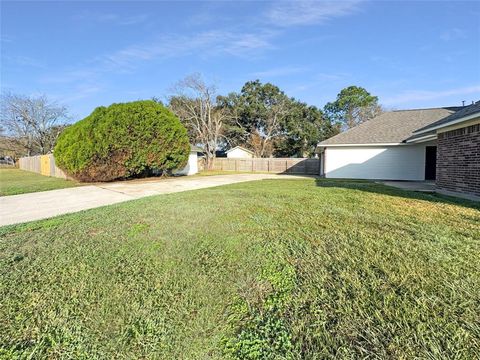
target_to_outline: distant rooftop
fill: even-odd
[[[190,145],[190,151],[193,152],[202,152],[205,151],[201,148],[195,145]]]
[[[236,149],[241,149],[243,151],[247,152],[251,154],[254,154],[254,152],[241,146],[236,146],[226,151],[226,153],[228,153]]]

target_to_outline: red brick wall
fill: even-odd
[[[466,193],[480,196],[480,124],[471,126],[438,134],[437,155],[437,178],[436,183],[438,188],[445,190]]]

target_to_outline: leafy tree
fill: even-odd
[[[258,80],[248,82],[244,85],[240,93],[232,93],[227,96],[220,98],[220,105],[228,109],[232,120],[225,125],[225,136],[230,146],[242,145],[254,150],[256,155],[260,157],[277,156],[293,156],[304,157],[313,155],[316,144],[320,141],[335,134],[335,129],[325,117],[320,109],[306,104],[289,97],[275,85],[269,83],[263,84]]]
[[[228,137],[231,143],[245,145],[253,150],[257,157],[268,157],[272,155],[274,150],[274,142],[282,133],[282,126],[290,110],[291,101],[278,87],[269,83],[263,84],[258,80],[246,82],[238,95],[233,93],[220,100],[222,106],[229,108],[230,112],[235,120],[230,122]]]
[[[146,175],[153,170],[160,170],[164,174],[176,169],[184,167],[188,159],[190,147],[186,129],[175,115],[165,107],[151,100],[114,104],[107,107],[98,107],[86,118],[65,129],[60,136],[54,151],[57,165],[73,177],[82,181],[109,181],[117,179]]]
[[[342,89],[334,102],[330,102],[325,105],[324,110],[326,116],[330,119],[332,123],[336,124],[344,130],[351,128],[371,119],[380,114],[382,110],[378,103],[378,97],[371,95],[365,88],[354,86],[349,86],[349,87]]]
[[[313,156],[317,143],[336,134],[336,129],[324,116],[322,111],[314,106],[310,106],[305,103],[292,99],[291,102],[290,110],[283,124],[282,129],[283,134],[275,143],[275,155],[281,157],[290,157],[294,156],[301,157],[309,157]]]
[[[67,118],[67,109],[50,100],[45,96],[33,97],[8,93],[3,93],[1,99],[1,127],[4,128],[6,134],[15,140],[18,144],[26,149],[27,155],[32,155],[37,153],[44,154],[51,152],[61,131],[64,129]]]
[[[239,146],[248,147],[247,143],[250,138],[250,133],[245,124],[245,118],[242,112],[243,108],[241,105],[241,99],[239,93],[232,92],[225,96],[221,95],[217,97],[217,103],[218,107],[224,110],[228,114],[227,121],[225,121],[223,128],[223,141],[220,145],[222,148]]]

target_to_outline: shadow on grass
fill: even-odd
[[[480,210],[480,203],[470,200],[433,193],[418,192],[409,190],[404,190],[366,180],[344,179],[330,179],[316,178],[316,185],[320,187],[330,187],[350,189],[386,195],[426,201],[437,203],[441,203],[460,206]]]

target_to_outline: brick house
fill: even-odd
[[[353,178],[387,180],[426,181],[435,181],[438,191],[448,194],[463,194],[480,199],[480,102],[468,106],[394,111],[383,113],[375,118],[317,144],[317,152],[321,158],[320,175],[328,178]]]
[[[421,137],[424,138],[436,139],[437,145],[436,184],[438,190],[447,194],[451,192],[462,193],[480,197],[480,101],[468,106],[467,106],[445,118],[419,129],[414,132],[413,141]]]

